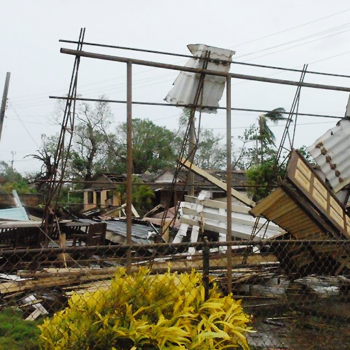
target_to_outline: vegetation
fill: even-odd
[[[66,177],[78,180],[91,181],[94,175],[104,172],[119,173],[126,173],[126,159],[127,147],[126,143],[127,123],[121,123],[114,131],[110,125],[113,117],[108,103],[99,102],[92,106],[87,103],[80,103],[76,111],[76,117],[74,135],[67,164]],[[175,132],[164,127],[159,126],[147,119],[133,118],[133,173],[138,174],[148,171],[152,173],[175,165],[181,144],[183,140],[188,120],[186,113],[180,119],[179,130]],[[226,149],[220,143],[223,137],[221,135],[215,136],[211,130],[204,130],[201,134],[195,160],[196,164],[206,169],[211,168],[221,168],[225,163]],[[35,178],[42,179],[48,179],[52,173],[53,159],[59,135],[48,137],[43,134],[41,147],[36,154],[31,155],[42,162],[42,168]]]
[[[147,119],[143,120],[139,119],[133,119],[133,172],[136,174],[140,174],[148,171],[152,173],[164,168],[175,164],[177,158],[176,151],[176,146],[181,140],[170,130],[156,125],[151,121]],[[118,127],[117,132],[119,136],[119,151],[122,156],[124,167],[125,167],[126,155],[126,136],[127,126],[125,122]]]
[[[15,190],[20,194],[28,194],[36,192],[34,188],[29,187],[27,180],[19,173],[15,170],[10,167],[6,162],[2,161],[0,163],[0,176],[1,180],[0,185],[1,185],[0,189],[6,193],[10,193]]]
[[[276,184],[278,177],[283,177],[285,172],[285,165],[281,167],[276,167],[276,163],[275,154],[261,163],[252,166],[246,171],[247,181],[248,187],[249,185],[248,192],[254,201],[260,200],[266,197],[271,191],[273,187],[272,185]]]
[[[82,102],[77,109],[75,131],[67,165],[66,178],[77,180],[91,181],[95,175],[103,172],[120,173],[126,173],[126,137],[127,127],[126,123],[120,124],[113,133],[111,129],[112,114],[109,105],[103,102],[98,102],[94,106]],[[283,169],[276,170],[276,153],[275,136],[268,124],[269,122],[276,123],[285,119],[283,108],[276,108],[269,112],[261,115],[257,119],[257,123],[249,127],[240,138],[243,144],[239,152],[233,152],[233,169],[247,170],[248,184],[252,186],[249,192],[255,200],[259,200],[268,194],[270,189],[269,185],[276,182],[278,176],[283,175]],[[164,127],[158,126],[148,119],[133,119],[133,173],[138,174],[148,172],[154,173],[165,168],[174,166],[188,125],[189,112],[185,110],[181,116],[178,131],[171,131]],[[204,169],[219,169],[225,167],[226,161],[226,149],[222,135],[216,135],[210,130],[201,130],[194,160],[195,164]],[[42,161],[43,167],[37,178],[46,179],[52,172],[52,161],[58,136],[48,138],[44,136],[42,147],[34,157]],[[151,206],[154,195],[151,189],[146,186],[134,186],[133,193],[133,199],[138,210],[145,211]],[[72,189],[84,189],[84,184],[75,184]]]
[[[45,320],[44,324],[40,326],[43,345],[43,350],[78,350],[82,349],[97,350],[101,349],[122,350],[149,350],[182,349],[215,350],[236,348],[249,349],[245,336],[246,332],[251,331],[248,326],[249,318],[243,311],[240,302],[233,300],[231,295],[224,297],[220,295],[216,286],[210,291],[209,299],[205,302],[204,289],[200,274],[194,272],[180,275],[168,273],[161,275],[150,276],[148,269],[142,268],[138,272],[132,275],[126,275],[125,270],[120,268],[107,291],[88,292],[83,295],[74,294],[69,302],[69,307],[55,314],[53,318]]]
[[[223,135],[215,135],[213,131],[209,129],[205,129],[200,131],[198,143],[194,159],[195,164],[203,169],[219,169],[225,167],[226,163],[226,146],[222,143],[223,139]],[[187,127],[190,115],[190,110],[185,109],[179,120],[179,129],[176,134],[179,136],[179,140],[183,140],[185,136],[185,132]],[[177,153],[179,153],[180,149],[180,143],[177,144],[178,148]]]
[[[270,146],[275,144],[275,136],[269,127],[267,122],[270,121],[277,125],[278,121],[285,120],[286,118],[283,113],[285,112],[284,108],[277,108],[265,114],[260,115],[258,118],[258,133],[256,137],[260,144],[260,148],[261,162],[263,162],[263,155],[266,147]]]
[[[132,196],[132,202],[135,207],[140,215],[146,214],[153,206],[153,199],[155,198],[155,194],[151,187],[145,184],[141,185],[142,181],[136,176],[133,177]],[[126,203],[126,186],[116,185],[116,190],[121,196],[122,203]]]
[[[276,158],[277,154],[277,148],[275,144],[275,136],[268,124],[268,120],[276,124],[280,121],[287,119],[283,116],[284,108],[277,108],[267,113],[259,116],[257,121],[257,125],[252,125],[244,131],[244,135],[240,138],[243,143],[239,156],[235,159],[234,164],[235,167],[246,171],[247,181],[248,186],[252,186],[247,190],[255,202],[267,196],[272,189],[272,185],[276,184],[278,177],[283,177],[285,170],[285,163],[281,166]]]
[[[40,350],[40,342],[39,337],[40,331],[37,326],[42,322],[38,321],[25,321],[22,314],[21,310],[14,308],[4,308],[0,313],[0,350]]]

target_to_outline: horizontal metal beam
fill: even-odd
[[[202,73],[209,75],[225,77],[229,77],[237,79],[271,83],[283,85],[307,87],[310,88],[320,89],[337,91],[350,92],[350,88],[346,87],[327,85],[285,80],[263,77],[232,73],[227,73],[197,68],[194,68],[169,64],[160,63],[151,61],[142,60],[124,57],[101,54],[83,51],[73,50],[61,48],[60,52],[66,54],[82,57],[111,61],[127,63],[130,62],[133,64],[151,67],[167,69],[179,71],[184,71],[192,73]]]
[[[194,105],[190,104],[177,104],[165,103],[147,102],[133,101],[132,104],[136,105],[157,106],[172,107],[170,106],[177,107],[190,108],[194,108]],[[76,97],[78,98],[73,98],[78,101],[93,102],[100,102],[111,103],[126,104],[126,100],[112,100],[108,99],[88,98]],[[335,119],[342,119],[342,116],[336,116],[315,114],[305,113],[292,113],[292,115],[304,116],[315,117],[319,117]],[[231,110],[236,111],[241,111],[263,113],[269,113],[269,110],[256,109],[238,108],[231,108]],[[206,106],[202,106],[202,109],[213,109],[226,110],[226,107]],[[69,97],[57,96],[49,96],[49,98],[54,99],[67,100]],[[279,113],[288,115],[291,113],[287,111]]]
[[[194,247],[199,247],[203,246],[203,242],[183,242],[179,243],[173,243],[169,244],[167,243],[135,244],[95,246],[82,246],[74,247],[52,248],[20,248],[11,250],[3,248],[0,249],[0,257],[10,256],[25,255],[29,256],[31,254],[52,254],[78,252],[95,252],[96,254],[99,252],[122,252],[128,249],[136,250],[141,249],[154,249],[158,248],[163,250],[170,249],[176,249]],[[328,244],[332,244],[338,247],[350,246],[350,240],[301,240],[286,239],[288,240],[265,239],[267,240],[259,240],[255,241],[247,240],[240,240],[225,242],[208,242],[208,247],[212,248],[230,246],[234,247],[237,246],[263,246],[268,245],[281,246],[282,250],[286,246],[292,247],[295,246],[309,246],[312,244],[324,245]]]
[[[80,43],[85,46],[90,46],[108,48],[126,50],[148,53],[155,54],[168,55],[176,57],[180,57],[194,59],[206,60],[216,62],[220,62],[232,64],[248,66],[260,68],[280,70],[283,71],[296,72],[301,73],[304,71],[300,69],[289,68],[251,63],[236,61],[229,60],[214,59],[190,55],[176,53],[170,52],[159,51],[144,49],[104,44],[87,42]],[[335,77],[350,78],[350,75],[347,75],[331,73],[311,71],[307,70],[307,74],[311,74],[329,76]],[[78,41],[68,40],[62,40],[62,39],[58,41],[60,42],[72,44],[78,44]]]

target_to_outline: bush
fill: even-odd
[[[22,314],[21,310],[12,307],[8,307],[3,309],[0,313],[0,350],[39,350],[39,335],[40,333],[37,327],[40,321],[25,321]]]
[[[205,301],[205,293],[200,274],[193,272],[189,274],[176,274],[150,275],[148,269],[142,268],[136,273],[127,276],[124,269],[119,269],[108,291],[87,292],[83,295],[74,294],[69,302],[69,307],[55,314],[52,319],[46,319],[41,328],[41,338],[44,350],[80,350],[84,349],[95,350],[109,349],[114,350],[122,350],[191,349],[195,350],[249,348],[244,334],[251,330],[247,325],[250,319],[243,311],[240,301],[233,300],[231,296],[222,297],[215,285],[210,291],[209,299]]]

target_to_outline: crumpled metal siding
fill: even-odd
[[[173,87],[164,100],[174,104],[193,104],[199,83],[200,74],[185,72],[181,72],[173,83]],[[215,108],[206,109],[202,109],[202,113],[216,113],[217,109],[214,107],[219,107],[219,102],[222,96],[225,86],[226,79],[223,77],[207,75],[204,80],[202,106],[212,106]],[[188,45],[188,48],[195,57],[204,57],[207,50],[210,51],[210,58],[230,61],[235,52],[231,50],[222,49],[201,44],[197,44],[193,45]],[[209,70],[227,73],[230,68],[230,64],[209,62],[207,68]],[[203,68],[203,61],[198,59],[191,59],[186,63],[185,67],[198,68]]]
[[[342,119],[335,127],[329,130],[307,149],[313,157],[324,173],[336,194],[345,186],[350,183],[350,120],[346,119]]]
[[[15,208],[1,209],[0,212],[0,220],[28,221],[29,219],[25,210],[23,207],[18,207],[20,208]]]

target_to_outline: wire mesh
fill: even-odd
[[[1,249],[0,297],[2,313],[11,308],[20,309],[24,319],[43,324],[41,340],[44,349],[162,349],[181,344],[183,349],[204,349],[203,344],[213,344],[213,349],[221,349],[225,344],[245,348],[244,338],[251,349],[350,349],[349,319],[350,261],[347,252],[350,247],[350,241],[301,241],[277,239],[262,241],[209,242],[169,244],[119,245],[84,246],[84,242],[75,240],[75,246],[59,248]],[[214,305],[220,298],[226,303],[235,303],[239,317],[230,321],[238,335],[226,323],[230,310],[222,306]],[[232,295],[227,300],[227,258],[226,251],[229,245],[232,249]],[[131,275],[126,275],[127,251],[131,252]],[[202,339],[203,345],[195,345],[195,340]],[[13,325],[5,332],[12,332]],[[174,319],[178,312],[183,314]]]

